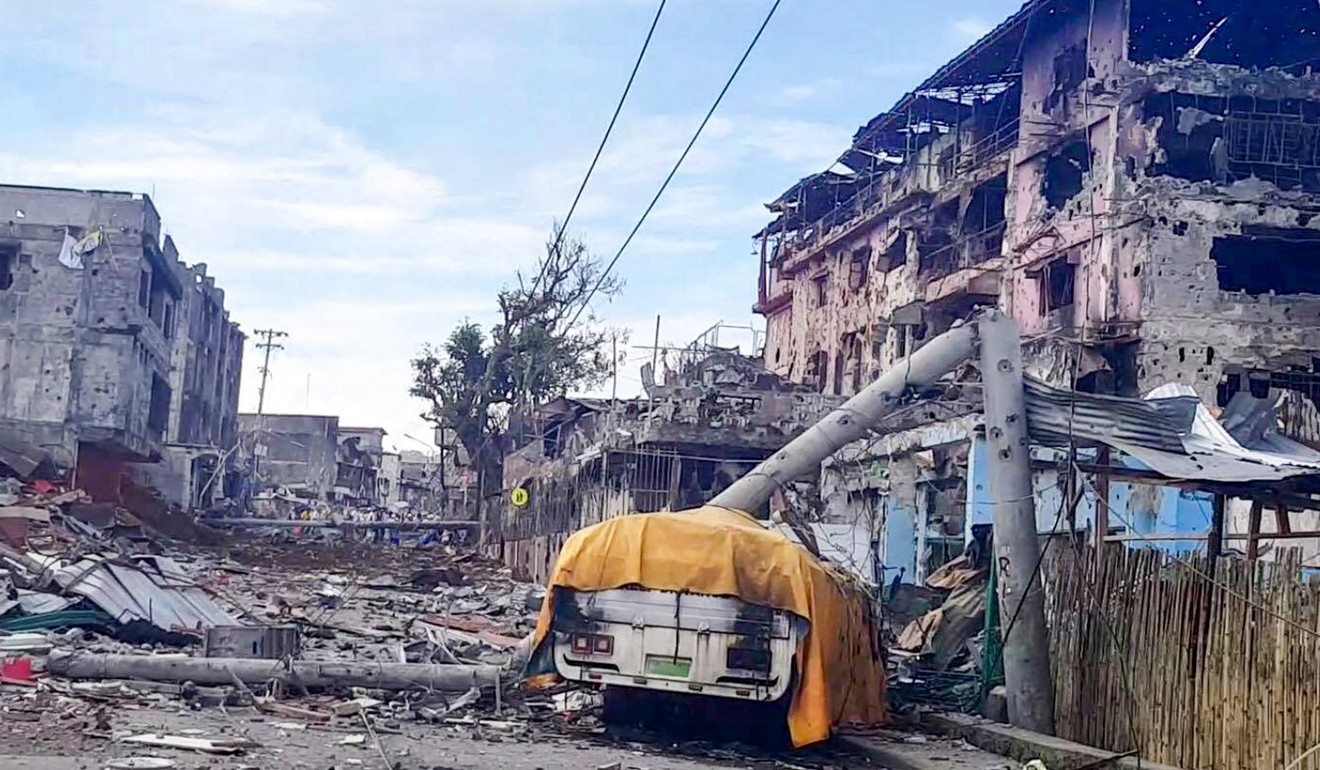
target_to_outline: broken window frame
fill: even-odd
[[[1087,180],[1093,169],[1093,160],[1090,146],[1086,137],[1076,137],[1060,146],[1059,150],[1046,157],[1041,168],[1040,194],[1051,210],[1056,212],[1065,208],[1068,202],[1084,192],[1087,186]]]
[[[877,260],[877,269],[882,272],[889,272],[905,265],[907,261],[911,233],[906,229],[899,229],[890,243],[881,254]]]
[[[137,300],[139,307],[145,310],[149,308],[153,275],[151,270],[146,269],[142,269],[140,275]]]
[[[1134,0],[1129,10],[1127,59],[1133,62],[1151,62],[1163,60],[1198,60],[1216,64],[1258,69],[1275,68],[1302,75],[1320,54],[1316,36],[1320,26],[1320,10],[1312,3],[1304,4],[1310,18],[1302,17],[1300,4],[1252,4],[1234,0]],[[1290,38],[1282,34],[1283,28],[1294,34]],[[1282,30],[1269,22],[1282,22]],[[1260,40],[1270,40],[1270,46],[1260,44]],[[1270,18],[1271,13],[1283,15]]]
[[[17,264],[19,260],[19,244],[0,244],[0,291],[7,291],[13,287]]]
[[[172,392],[167,379],[156,372],[151,372],[150,394],[147,421],[147,428],[159,437],[163,435],[168,428],[170,416],[172,399]]]
[[[849,266],[849,274],[848,285],[851,290],[860,290],[866,287],[869,280],[869,272],[872,249],[867,245],[852,251]]]
[[[1077,263],[1070,255],[1062,255],[1047,261],[1037,269],[1029,272],[1028,276],[1037,281],[1038,287],[1038,304],[1041,316],[1045,316],[1072,307],[1076,301]]]
[[[1314,297],[1320,295],[1320,231],[1304,227],[1282,228],[1244,226],[1239,234],[1223,235],[1213,239],[1208,257],[1215,266],[1217,284],[1221,292],[1250,296]]]

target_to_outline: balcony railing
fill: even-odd
[[[889,175],[877,175],[849,201],[837,207],[820,219],[785,237],[776,244],[773,251],[773,260],[803,251],[813,251],[837,237],[852,230],[855,225],[878,214],[889,201],[884,194],[884,182]],[[953,154],[946,159],[941,169],[943,179],[948,180],[986,166],[1016,146],[1019,140],[1020,124],[1016,119],[1003,125],[993,133]]]
[[[1006,222],[1000,222],[979,232],[959,238],[952,243],[926,254],[922,254],[919,272],[923,277],[938,279],[962,270],[976,267],[1002,255],[1002,245],[1006,230]]]

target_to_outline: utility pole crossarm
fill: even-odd
[[[255,343],[257,348],[264,350],[263,363],[259,370],[261,377],[259,388],[257,414],[262,414],[264,410],[264,399],[269,371],[270,354],[274,350],[283,350],[284,346],[275,342],[276,339],[289,336],[285,331],[270,329],[260,329],[253,331],[255,335],[264,338],[264,342]]]

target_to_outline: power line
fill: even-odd
[[[547,274],[550,267],[552,257],[558,254],[564,236],[587,185],[601,157],[629,94],[665,7],[667,0],[661,0],[658,6],[640,50],[605,131],[602,136],[591,162],[577,190],[564,220],[556,229],[555,238],[534,279],[528,295],[534,295]],[[487,374],[483,377],[482,388],[488,387],[491,363],[487,362]],[[529,361],[528,372],[530,378],[531,367],[535,360],[533,355]],[[488,435],[483,442],[483,447],[490,442]]]
[[[622,255],[642,226],[677,173],[749,57],[783,0],[774,0],[767,14],[739,60],[690,140],[654,196],[625,240],[599,277],[568,324],[567,328],[572,328],[595,294],[600,288]]]
[[[666,4],[667,0],[661,0],[655,14],[622,93],[590,164],[580,184],[564,219],[557,229],[556,236],[549,253],[556,254],[586,187],[596,167],[629,94]],[[545,275],[547,265],[543,265],[537,274],[532,286],[531,293],[535,292]]]

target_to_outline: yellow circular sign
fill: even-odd
[[[527,505],[530,499],[529,493],[525,488],[519,487],[512,490],[511,495],[511,501],[514,506],[519,507],[523,507]]]

